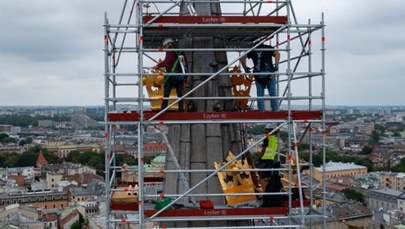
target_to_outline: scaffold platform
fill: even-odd
[[[265,37],[279,29],[286,24],[288,20],[286,16],[165,16],[157,15],[155,16],[149,15],[143,17],[144,23],[143,31],[144,35],[142,38],[144,48],[155,48],[161,46],[161,41],[166,37],[179,38],[190,37],[220,37],[228,47],[241,47],[246,48],[251,47],[252,43],[260,37]]]
[[[303,172],[308,166],[308,176],[312,176],[313,166],[312,155],[315,151],[310,150],[310,161],[302,161],[299,147],[304,135],[308,135],[308,144],[312,150],[313,134],[320,134],[323,160],[326,156],[325,85],[325,34],[323,17],[320,24],[314,24],[309,20],[307,25],[298,23],[291,1],[231,0],[185,1],[148,0],[142,1],[125,2],[118,24],[112,24],[105,14],[104,29],[104,61],[105,97],[104,130],[106,201],[105,228],[114,228],[133,223],[138,229],[148,228],[150,221],[163,228],[167,222],[173,223],[173,227],[219,228],[214,221],[224,221],[222,228],[235,228],[236,223],[243,228],[304,228],[307,222],[312,223],[311,210],[322,210],[323,225],[326,229],[326,182],[321,183],[323,206],[317,206],[318,201],[314,194],[316,187],[312,178],[307,185]],[[251,109],[262,96],[250,97],[259,89],[254,78],[262,73],[254,71],[250,74],[246,67],[252,67],[251,59],[242,67],[242,58],[252,59],[248,54],[256,51],[258,56],[271,51],[271,58],[280,55],[276,62],[279,70],[269,73],[277,83],[277,93],[266,100],[276,99],[283,110],[275,111],[260,111]],[[187,57],[187,72],[183,66],[181,74],[187,75],[189,80],[183,86],[183,95],[163,96],[165,73],[150,66],[155,66],[168,51],[179,52],[178,56]],[[278,169],[262,168],[256,165],[249,152],[255,152],[268,135],[279,133],[280,146],[277,150],[277,160],[285,166]],[[148,163],[150,154],[144,146],[149,139],[148,132],[160,133],[166,146],[164,162]],[[278,171],[281,184],[272,190],[263,184],[257,190],[260,173],[267,170]],[[270,132],[250,139],[247,129],[265,123],[275,127]],[[137,160],[127,167],[120,162],[123,153],[114,149],[120,141],[127,145],[129,150],[124,152]],[[165,38],[172,38],[172,50],[162,45]],[[266,204],[266,196],[274,196],[281,202]],[[168,107],[162,110],[159,101],[169,100]],[[185,112],[178,112],[179,101],[184,102]],[[199,201],[213,202],[210,206],[198,205]],[[152,172],[147,170],[152,164],[157,169]],[[160,176],[152,177],[148,176],[158,171]],[[146,184],[156,186],[152,192]],[[168,77],[175,74],[166,69]],[[163,202],[168,196],[172,202]],[[122,130],[135,130],[136,134]],[[195,109],[188,103],[195,102]],[[282,130],[286,140],[281,139]]]
[[[218,217],[231,216],[254,216],[264,218],[262,217],[276,216],[283,216],[288,215],[288,202],[285,202],[282,206],[278,207],[240,207],[236,208],[226,207],[221,207],[209,209],[195,208],[186,208],[170,209],[166,209],[158,214],[158,217],[196,217],[194,216],[203,217],[210,217],[214,216]],[[121,211],[138,211],[138,203],[111,203],[111,209]],[[145,216],[150,217],[158,213],[158,210],[144,210]],[[292,201],[292,208],[300,207],[300,203],[298,199],[297,201]],[[303,201],[304,206],[308,206],[309,202],[307,199]]]
[[[241,120],[247,121],[260,120],[265,121],[263,120],[287,119],[290,114],[293,120],[318,120],[322,118],[322,111],[318,110],[312,111],[291,111],[291,113],[287,111],[279,111],[275,112],[269,111],[263,111],[251,110],[253,111],[237,112],[166,112],[159,115],[153,120],[157,122],[164,121],[191,120],[205,122],[209,121],[211,122],[217,120],[217,121],[232,120],[232,121]],[[131,121],[136,122],[141,120],[141,116],[139,112],[135,111],[127,111],[129,112],[113,113],[108,113],[108,121]],[[149,111],[143,111],[143,118],[145,122],[156,116],[159,112]]]

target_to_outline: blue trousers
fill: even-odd
[[[270,76],[261,75],[257,75],[256,78],[256,83],[257,97],[264,97],[264,92],[266,88],[270,97],[275,96],[277,97],[277,81],[276,83],[275,75],[272,75],[270,80],[265,84],[260,83],[260,80],[257,80],[258,78],[263,77],[268,77]],[[271,110],[274,111],[278,111],[279,109],[279,104],[277,99],[273,98],[271,99],[270,100]],[[264,100],[258,98],[257,100],[258,110],[260,111],[264,111],[265,107]]]

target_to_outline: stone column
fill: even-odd
[[[238,154],[241,150],[241,138],[239,129],[237,124],[177,124],[169,126],[169,140],[182,169],[214,169],[214,162],[222,162],[229,151]],[[186,53],[189,63],[190,72],[197,73],[214,73],[228,64],[226,52],[200,51]],[[192,94],[192,97],[208,97],[232,96],[230,77],[226,76],[217,76],[202,86]],[[186,48],[220,48],[225,46],[224,41],[218,38],[204,37],[194,37],[179,40],[179,47]],[[221,111],[230,111],[232,107],[232,101],[216,100],[196,100],[197,112],[213,112],[215,106],[221,109]],[[193,221],[195,222],[163,223],[168,227],[207,227],[240,225],[245,222]],[[185,192],[184,183],[178,174],[165,174],[165,181],[164,192],[168,194],[173,193],[181,194]],[[193,193],[203,194],[206,193],[223,193],[222,189],[218,180],[217,175],[205,183],[194,190]],[[220,3],[195,3],[194,6],[198,15],[221,15]],[[210,174],[193,172],[185,174],[191,188]],[[187,83],[189,88],[193,88],[197,85],[201,84],[208,76],[190,76]],[[226,205],[225,197],[197,197],[196,200],[207,199],[211,200],[215,205]],[[167,153],[166,166],[167,169],[176,169],[171,157]],[[186,15],[188,12],[186,7],[182,7],[181,15]],[[180,203],[189,202],[189,198],[184,198]]]

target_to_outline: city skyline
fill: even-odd
[[[103,33],[104,12],[106,12],[111,23],[116,23],[125,1],[102,0],[76,1],[44,1],[27,2],[20,0],[14,1],[1,1],[0,24],[5,32],[0,43],[0,76],[1,106],[83,106],[102,105],[104,96],[104,80]],[[299,22],[306,23],[309,18],[312,23],[319,23],[323,11],[326,27],[326,104],[354,106],[359,105],[404,105],[402,98],[405,94],[402,88],[404,83],[400,76],[405,70],[405,66],[400,62],[405,53],[405,34],[400,30],[405,24],[402,12],[405,2],[398,0],[392,0],[387,3],[375,0],[349,1],[300,0],[292,2]]]

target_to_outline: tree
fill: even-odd
[[[5,137],[1,139],[1,142],[4,143],[17,143],[16,139],[8,136],[9,137]]]
[[[91,167],[96,168],[98,174],[102,175],[103,174],[104,166],[104,153],[90,152],[85,152],[81,153],[78,151],[71,151],[68,155],[65,160],[69,162],[76,163],[80,163],[84,165],[87,165]]]
[[[79,163],[80,157],[80,152],[76,151],[71,151],[65,159],[67,162],[78,163]]]
[[[49,164],[58,164],[62,162],[62,160],[56,155],[52,153],[48,153],[50,152],[46,149],[45,150],[44,148],[43,153]]]
[[[122,164],[133,165],[137,164],[137,161],[135,159],[132,155],[124,154],[126,155],[118,155],[117,158],[118,164]]]
[[[322,157],[322,153],[314,153],[312,156],[312,162],[315,168],[316,167],[320,167],[322,165],[323,161]],[[309,152],[301,152],[300,155],[301,158],[306,161],[309,162],[310,160],[309,156],[310,156]]]
[[[19,141],[18,145],[21,146],[27,145],[27,141],[24,139],[23,139]]]
[[[19,146],[23,146],[32,144],[33,143],[33,139],[30,137],[25,138],[21,139],[18,143]]]
[[[7,167],[13,167],[17,166],[18,161],[20,156],[18,153],[4,153],[0,154],[0,167],[6,168]]]
[[[78,220],[76,221],[71,225],[70,229],[81,229],[80,221]]]
[[[372,135],[371,138],[372,136],[371,143],[374,144],[378,144],[380,139],[380,135],[377,131],[373,130],[375,131],[372,131]]]
[[[379,124],[375,124],[374,129],[382,134],[386,131],[385,130],[384,126]]]
[[[33,143],[33,139],[31,137],[27,137],[26,140],[27,144],[32,144]]]
[[[365,145],[367,146],[364,146],[361,152],[361,154],[366,155],[368,155],[372,153],[373,149],[372,147]]]
[[[3,142],[3,139],[9,137],[9,135],[4,133],[0,133],[0,142]]]
[[[24,152],[23,152],[19,158],[18,162],[18,166],[22,167],[27,166],[35,166],[36,161],[38,157],[38,153],[29,150]]]
[[[357,201],[363,203],[364,206],[365,204],[365,202],[364,195],[359,192],[355,191],[357,190],[351,189],[348,189],[344,190],[344,195],[349,199]]]
[[[394,165],[391,169],[392,172],[405,172],[405,158],[402,158],[399,164],[395,166]]]
[[[302,143],[298,145],[298,150],[300,151],[309,150],[310,149],[310,145],[306,143]],[[312,149],[314,149],[314,146],[312,146]]]
[[[79,213],[79,220],[75,221],[71,226],[70,229],[79,229],[83,228],[89,224],[88,220],[84,218],[82,214],[79,211],[78,215]]]
[[[393,136],[396,137],[401,137],[401,133],[399,132],[394,132]]]

